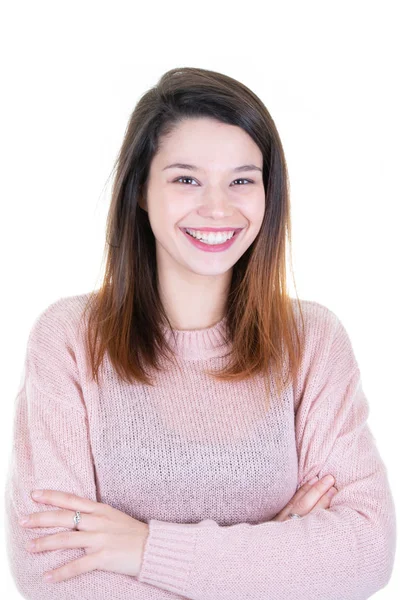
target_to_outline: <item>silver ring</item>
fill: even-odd
[[[76,511],[73,519],[74,521],[75,529],[78,530],[78,525],[81,520],[81,513],[78,511]]]
[[[295,513],[289,513],[289,518],[291,519],[295,519],[302,518],[301,515],[299,515]]]

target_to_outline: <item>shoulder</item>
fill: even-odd
[[[36,317],[29,333],[26,353],[25,366],[29,379],[38,389],[66,400],[69,394],[73,394],[83,371],[81,345],[81,330],[80,326],[83,321],[84,310],[91,294],[82,294],[73,296],[59,298],[44,308]]]
[[[345,326],[338,314],[326,305],[310,300],[300,300],[301,311],[304,319],[304,348],[301,368],[303,383],[308,379],[312,380],[330,376],[331,372],[336,371],[338,378],[346,372],[353,372],[358,366],[352,342]],[[300,311],[298,306],[297,299],[294,299],[294,312],[296,316],[296,322],[301,323]]]
[[[322,364],[327,360],[333,360],[345,355],[349,361],[356,362],[352,344],[347,329],[342,320],[336,312],[327,306],[315,301],[301,299],[300,304],[304,322],[304,361],[309,364],[316,361]],[[302,330],[302,322],[297,299],[292,299],[296,321]]]
[[[56,343],[62,339],[67,339],[71,341],[76,337],[79,326],[81,323],[85,308],[90,298],[91,293],[63,297],[59,298],[48,305],[37,315],[34,321],[29,334],[29,345],[43,342],[47,339],[49,344]]]
[[[297,324],[302,325],[301,315],[303,316],[305,335],[308,340],[317,343],[333,336],[334,336],[341,322],[337,314],[331,309],[325,305],[315,301],[303,299],[298,299],[291,298],[293,309]]]

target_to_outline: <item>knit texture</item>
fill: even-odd
[[[57,299],[38,316],[29,334],[23,376],[16,398],[12,448],[5,491],[7,551],[11,573],[22,597],[32,600],[169,600],[181,598],[203,600],[363,600],[387,585],[392,573],[396,546],[396,514],[387,472],[367,422],[369,407],[362,387],[359,369],[348,334],[340,320],[330,309],[314,301],[300,300],[306,324],[306,347],[297,384],[289,386],[281,396],[273,395],[267,411],[264,381],[260,375],[239,383],[217,382],[202,371],[224,366],[228,347],[224,337],[226,317],[210,328],[193,331],[175,331],[175,343],[169,330],[164,330],[178,357],[178,365],[169,365],[165,374],[150,370],[155,387],[121,382],[106,355],[99,386],[90,380],[81,316],[88,294]],[[60,567],[86,554],[84,549],[65,549],[32,554],[24,548],[29,539],[66,531],[64,527],[25,529],[17,523],[21,515],[55,509],[30,499],[31,490],[44,488],[68,492],[113,506],[150,526],[140,572],[134,577],[98,570],[56,584],[42,581],[43,572]],[[306,481],[332,473],[338,491],[329,509],[316,509],[302,518],[279,522],[271,521]]]

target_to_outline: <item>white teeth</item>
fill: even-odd
[[[186,229],[189,234],[205,243],[212,244],[216,244],[225,243],[227,240],[232,238],[234,234],[234,231],[228,232],[221,232],[215,233],[207,232],[201,232],[196,230]]]

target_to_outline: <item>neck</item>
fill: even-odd
[[[226,313],[226,306],[231,277],[231,272],[213,276],[205,276],[194,273],[189,274],[170,270],[162,270],[158,275],[158,287],[161,300],[167,315],[174,330],[199,330],[209,328],[220,322]]]

